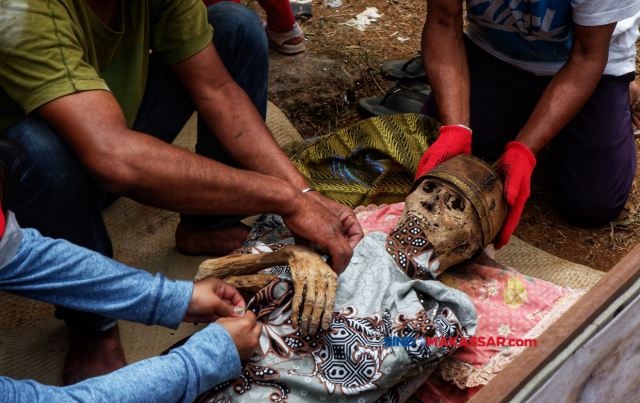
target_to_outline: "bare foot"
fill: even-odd
[[[632,118],[634,132],[640,129],[640,84],[637,79],[630,83],[630,102],[632,111]]]
[[[240,223],[218,230],[204,231],[197,231],[191,230],[185,226],[181,221],[177,228],[175,236],[177,247],[180,252],[187,255],[202,255],[207,254],[226,255],[241,247],[245,241],[250,231],[250,227]]]
[[[120,342],[119,326],[117,325],[112,328],[103,332],[89,332],[71,331],[68,351],[63,370],[63,383],[65,386],[72,385],[87,379],[108,374],[125,366],[126,364],[124,352]]]

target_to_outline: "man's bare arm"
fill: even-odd
[[[463,42],[462,1],[458,0],[428,0],[428,13],[422,36],[422,51],[424,64],[428,79],[433,91],[440,116],[440,120],[443,125],[461,125],[470,126],[470,114],[469,110],[470,88],[469,70],[465,47]]]
[[[66,141],[84,166],[103,188],[113,193],[126,196],[145,204],[173,211],[198,214],[252,214],[266,211],[283,212],[283,207],[291,205],[299,194],[293,186],[280,179],[253,172],[236,169],[167,144],[151,136],[128,129],[120,106],[111,93],[104,91],[86,91],[72,94],[59,98],[40,107],[38,111]]]
[[[214,133],[227,153],[244,168],[250,170],[283,179],[302,190],[308,187],[308,183],[277,144],[249,97],[235,82],[224,66],[214,46],[211,44],[200,52],[180,63],[170,66],[171,69],[181,82],[194,102],[199,114]]]
[[[87,91],[64,96],[42,106],[37,110],[67,142],[83,165],[102,187],[111,192],[129,197],[144,204],[174,211],[199,214],[252,214],[272,212],[282,215],[290,230],[327,248],[333,259],[333,269],[340,273],[347,265],[353,251],[343,235],[343,226],[338,216],[312,198],[302,193],[287,181],[258,173],[232,168],[165,143],[148,135],[127,129],[124,117],[118,103],[110,93],[105,91]]]
[[[235,83],[223,64],[214,46],[211,44],[200,52],[186,60],[170,67],[187,90],[199,113],[229,155],[244,168],[285,180],[301,190],[309,186],[306,180],[277,144],[247,94]],[[341,221],[344,235],[352,248],[364,237],[362,230],[352,210],[347,207],[322,196],[318,193],[312,192],[307,195],[333,212]]]
[[[574,36],[568,60],[556,74],[548,85],[527,122],[518,135],[516,140],[524,144],[535,154],[567,125],[580,110],[591,96],[602,76],[608,60],[609,46],[616,23],[602,26],[587,27],[574,24]]]

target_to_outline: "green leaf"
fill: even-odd
[[[531,277],[525,275],[524,277],[529,281],[535,284],[536,283],[534,279]]]
[[[501,275],[511,273],[507,270],[502,270],[497,274]]]

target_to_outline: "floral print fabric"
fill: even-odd
[[[547,314],[557,305],[561,303],[574,292],[545,281],[525,276],[508,267],[500,268],[484,266],[477,264],[470,264],[457,267],[443,274],[442,282],[466,293],[471,297],[478,312],[479,318],[477,337],[483,337],[487,340],[491,337],[495,340],[499,337],[510,339],[524,339],[528,332]],[[486,365],[497,354],[506,348],[495,346],[465,347],[456,352],[455,357],[459,360],[476,367]]]

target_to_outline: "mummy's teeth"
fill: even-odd
[[[428,219],[426,219],[424,215],[421,213],[417,211],[413,210],[409,210],[407,213],[407,215],[412,215],[419,219],[427,227],[429,227],[430,224]]]

